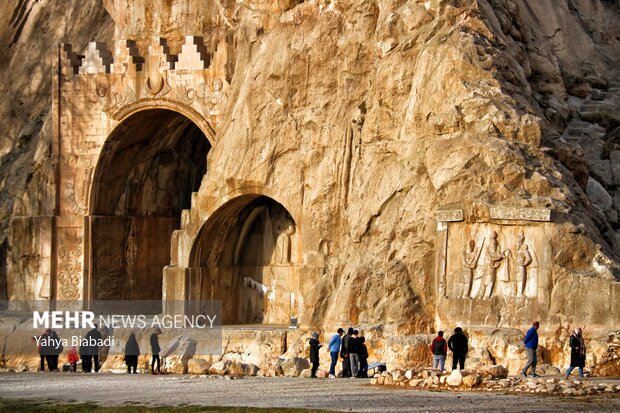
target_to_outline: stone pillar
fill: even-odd
[[[448,297],[447,284],[447,264],[448,242],[448,231],[450,222],[458,222],[463,221],[463,210],[459,209],[451,209],[449,210],[438,210],[436,214],[437,224],[437,268],[436,272],[437,276],[436,281],[436,285],[438,296],[443,298]]]
[[[170,266],[166,266],[163,271],[162,295],[163,305],[163,314],[169,315],[182,314],[187,314],[187,309],[185,304],[189,298],[189,269],[181,267]]]

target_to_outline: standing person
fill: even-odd
[[[457,362],[461,371],[464,369],[466,356],[468,352],[468,341],[467,337],[463,333],[462,327],[456,327],[454,330],[454,333],[450,338],[448,342],[448,348],[452,351],[453,355],[452,371],[457,369]]]
[[[536,353],[538,345],[538,330],[540,325],[538,321],[535,321],[532,326],[528,331],[525,336],[524,341],[525,346],[527,355],[527,362],[523,369],[521,370],[521,374],[523,377],[527,377],[527,372],[530,367],[532,368],[532,372],[531,377],[539,377],[536,373],[537,357]]]
[[[41,346],[41,354],[43,354],[49,371],[51,372],[55,370],[54,361],[54,345],[52,341],[52,330],[48,328],[45,331],[44,336],[42,336],[42,340],[40,344]]]
[[[360,369],[358,375],[359,378],[368,378],[368,352],[367,347],[365,343],[365,337],[361,336],[359,339],[360,346],[359,347],[360,351],[359,355],[360,361]]]
[[[319,365],[319,351],[322,346],[319,342],[319,335],[317,332],[313,332],[309,340],[310,350],[310,360],[312,364],[311,373],[311,378],[317,378],[316,373],[318,369]]]
[[[89,346],[89,350],[91,358],[94,362],[94,371],[97,373],[100,369],[99,360],[99,353],[100,349],[98,344],[101,343],[103,338],[102,333],[98,329],[98,325],[94,323],[94,328],[90,330],[87,334],[86,338],[89,339],[90,344]],[[90,364],[89,372],[93,365],[91,362]]]
[[[126,343],[125,350],[125,360],[127,367],[127,371],[130,375],[133,372],[135,375],[137,373],[138,357],[140,355],[139,346],[134,333],[131,333]]]
[[[337,363],[339,354],[341,349],[342,335],[344,334],[344,330],[342,328],[338,328],[337,333],[332,336],[329,342],[327,347],[330,352],[331,359],[331,363],[329,373],[329,378],[335,378],[335,367]]]
[[[81,358],[82,362],[82,373],[90,373],[92,369],[92,359],[91,350],[89,345],[87,341],[88,333],[82,340],[79,350],[79,354]]]
[[[49,336],[50,329],[46,329],[40,336],[36,336],[32,337],[32,341],[33,340],[37,346],[38,351],[40,358],[40,364],[39,371],[44,373],[45,369],[46,357],[46,352],[44,348],[43,344],[48,340]],[[49,364],[48,367],[49,369]]]
[[[572,372],[575,367],[577,367],[579,371],[579,377],[584,378],[583,369],[585,366],[586,353],[586,349],[585,342],[583,337],[581,328],[577,328],[570,337],[569,342],[571,349],[571,359],[570,366],[566,372],[566,379],[568,379]]]
[[[159,354],[161,350],[158,339],[158,336],[162,333],[160,328],[156,328],[155,332],[150,336],[150,342],[152,354],[151,369],[151,374],[161,374],[160,363],[160,358]],[[155,364],[157,364],[157,371],[155,371]]]
[[[61,354],[64,348],[61,340],[56,332],[57,331],[52,330],[49,336],[49,346],[48,352],[49,356],[48,363],[48,367],[50,371],[57,372],[59,371],[58,366],[59,355]]]
[[[349,346],[348,344],[349,352],[349,356],[351,372],[351,378],[356,378],[359,373],[359,364],[360,342],[358,336],[359,332],[358,330],[354,330],[349,340]]]
[[[342,376],[343,378],[347,377],[351,377],[351,368],[349,354],[349,342],[354,330],[353,328],[349,327],[346,335],[342,339],[341,354],[340,354],[343,360],[342,363],[342,369],[343,367]]]
[[[76,372],[77,370],[77,362],[79,359],[77,351],[76,346],[71,346],[70,350],[68,352],[68,362],[70,365],[70,372]]]
[[[447,343],[443,336],[444,336],[444,332],[439,330],[436,337],[435,337],[430,345],[430,349],[433,355],[433,369],[439,369],[441,373],[443,373],[446,359],[447,355]]]

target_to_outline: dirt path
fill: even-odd
[[[368,380],[335,379],[249,378],[229,381],[219,377],[194,377],[178,375],[162,376],[113,374],[107,373],[94,375],[59,373],[0,373],[0,398],[11,399],[46,400],[93,402],[106,406],[137,404],[157,406],[201,405],[212,406],[288,407],[367,412],[521,412],[589,411],[604,412],[620,412],[620,397],[601,397],[594,399],[504,395],[479,392],[435,392],[404,389],[390,389],[367,385]]]

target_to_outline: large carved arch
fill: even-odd
[[[90,276],[89,296],[93,299],[127,299],[160,300],[162,296],[162,270],[170,261],[170,240],[173,232],[179,228],[182,211],[191,207],[192,192],[197,191],[207,167],[207,154],[212,146],[200,127],[179,112],[159,107],[151,108],[144,107],[125,117],[108,137],[101,150],[92,180],[87,231],[90,238],[88,269]]]

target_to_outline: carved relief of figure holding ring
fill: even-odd
[[[504,257],[504,253],[500,250],[497,238],[497,232],[493,231],[488,235],[489,243],[486,249],[485,254],[484,274],[482,281],[482,288],[480,288],[480,298],[490,298],[493,292],[498,268],[499,268]]]

